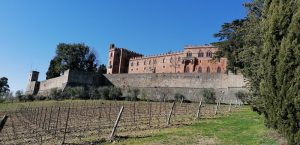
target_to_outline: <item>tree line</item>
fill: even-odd
[[[300,0],[254,0],[244,5],[247,10],[247,16],[243,19],[234,20],[233,22],[223,24],[221,30],[214,35],[221,40],[213,44],[220,47],[221,51],[217,53],[216,57],[227,56],[228,60],[228,70],[235,72],[240,72],[248,79],[248,86],[252,94],[247,98],[255,111],[264,115],[267,127],[275,128],[287,138],[289,144],[299,144],[300,140],[300,81]]]

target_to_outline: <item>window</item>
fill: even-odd
[[[173,58],[171,56],[170,61],[171,62],[173,62]]]
[[[181,59],[181,57],[179,57],[178,56],[177,61],[180,61]]]
[[[212,52],[208,51],[206,55],[207,57],[212,58]]]
[[[155,59],[153,63],[156,64],[157,62]]]
[[[202,67],[199,67],[198,69],[198,73],[202,73]]]
[[[112,57],[112,53],[110,53],[110,57]]]
[[[189,68],[188,65],[185,69],[185,73],[189,73]]]
[[[198,57],[204,57],[204,53],[203,52],[199,52],[198,55]]]
[[[190,51],[187,53],[187,57],[192,57],[192,53]]]
[[[139,62],[137,60],[137,66],[139,66]]]
[[[151,60],[149,60],[149,66],[151,64]]]
[[[217,69],[217,73],[221,73],[221,68],[219,66]]]
[[[131,64],[132,67],[134,65],[132,61]]]
[[[144,62],[144,65],[146,65],[146,59]]]
[[[166,62],[165,61],[165,58],[163,58],[162,63]]]
[[[207,67],[207,73],[210,73],[210,67]]]

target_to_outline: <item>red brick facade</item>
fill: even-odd
[[[142,55],[125,49],[115,48],[113,44],[110,47],[108,67],[108,74],[121,73],[225,73],[227,65],[227,58],[222,58],[219,60],[213,60],[212,58],[215,52],[219,49],[213,46],[189,46],[185,47],[183,52],[169,53],[160,55],[145,57]]]
[[[124,48],[116,48],[114,44],[111,44],[109,50],[109,57],[107,73],[109,74],[124,73],[128,73],[128,70],[130,58],[137,57],[142,57],[143,55],[137,53],[132,51],[130,51]]]

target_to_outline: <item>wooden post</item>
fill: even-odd
[[[167,124],[168,126],[170,123],[171,117],[175,104],[175,102],[173,102],[170,112],[168,117]]]
[[[136,123],[136,115],[135,108],[136,110],[135,103],[134,101],[133,108],[133,114],[134,126]]]
[[[218,105],[216,105],[215,110],[215,115],[217,115],[218,109]]]
[[[35,125],[37,126],[38,125],[38,121],[39,115],[40,110],[39,109],[41,108],[37,108],[37,112],[36,110],[37,114],[35,118]]]
[[[62,144],[66,143],[65,142],[65,139],[68,125],[69,116],[70,110],[70,106],[69,106],[67,114],[67,117],[65,126],[63,139]]]
[[[108,117],[111,122],[111,102],[109,105],[109,111],[108,115],[110,115]],[[116,108],[117,108],[117,107],[116,106]]]
[[[199,103],[199,104],[196,116],[197,116],[197,119],[199,119],[201,111],[202,103],[202,98]]]
[[[55,127],[55,133],[53,134],[56,134],[58,125],[58,122],[60,114],[60,108],[59,106],[58,110],[56,122]]]
[[[38,127],[40,127],[42,121],[43,111],[44,108],[42,107],[40,115],[39,119],[40,118],[38,123]]]
[[[184,100],[184,96],[183,98],[182,96],[180,106],[181,107]]]
[[[48,125],[47,130],[49,131],[51,125],[52,115],[52,107],[54,106],[51,106],[49,117]]]
[[[101,127],[101,123],[102,113],[101,112],[102,110],[101,103],[98,108],[100,108],[98,110],[99,114],[98,121],[99,121],[98,126],[99,130],[98,128],[98,132],[100,135]]]
[[[42,127],[43,130],[45,126],[45,123],[47,115],[47,107],[44,114],[44,115]]]
[[[232,112],[231,111],[232,102],[230,100],[230,104],[229,107],[228,112]]]
[[[124,107],[122,106],[116,120],[114,126],[113,125],[112,131],[110,135],[110,141],[113,141],[114,140],[115,132],[121,117]]]
[[[1,131],[3,128],[8,118],[8,116],[6,115],[4,115],[1,120],[0,123],[0,134],[1,132]]]
[[[148,124],[150,129],[151,125],[152,113],[152,104],[150,102],[149,106],[150,104],[149,109],[149,123]]]

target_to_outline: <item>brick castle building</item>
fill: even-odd
[[[128,50],[124,48],[118,48],[113,44],[111,44],[109,50],[108,69],[107,74],[126,73],[225,73],[227,65],[227,58],[223,57],[219,59],[213,59],[214,54],[218,51],[218,48],[210,45],[198,46],[186,46],[182,52],[178,52],[162,54],[153,56],[149,56],[145,57],[144,55]]]

